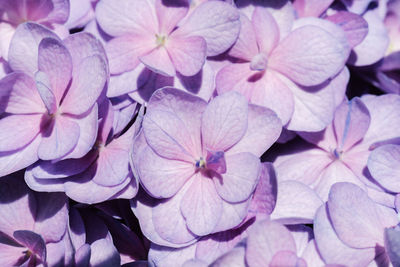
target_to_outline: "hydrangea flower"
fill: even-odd
[[[97,138],[93,147],[84,157],[77,159],[67,159],[56,162],[48,161],[40,161],[28,168],[25,174],[25,179],[28,185],[33,189],[37,191],[58,192],[65,192],[68,196],[76,201],[90,204],[97,203],[116,198],[133,198],[136,194],[138,189],[138,185],[136,180],[133,176],[129,166],[129,156],[133,141],[134,136],[138,128],[139,120],[125,133],[121,136],[114,135],[113,129],[114,117],[113,107],[107,99],[100,105],[99,112],[99,122]]]
[[[349,54],[349,49],[342,30],[331,22],[328,32],[324,26],[303,24],[293,21],[293,9],[282,11],[284,19],[276,19],[269,9],[261,7],[256,7],[249,18],[245,14],[241,14],[240,19],[242,26],[238,40],[228,53],[241,61],[230,64],[219,71],[216,78],[216,88],[219,94],[233,90],[242,93],[252,103],[270,108],[275,111],[289,130],[316,131],[322,130],[331,122],[334,110],[343,98],[344,90],[348,75],[346,71],[341,72]],[[323,107],[317,103],[324,102]],[[336,36],[343,36],[342,40]],[[337,78],[332,80],[337,74]]]
[[[142,226],[149,223],[146,218],[153,217],[154,230],[149,229],[148,236],[159,235],[170,244],[187,244],[201,236],[235,227],[246,217],[248,205],[258,180],[261,168],[259,157],[279,136],[281,129],[280,121],[273,112],[267,109],[247,104],[246,99],[238,93],[232,92],[216,97],[208,104],[202,99],[172,88],[165,88],[157,91],[149,101],[147,113],[143,121],[143,130],[135,140],[132,162],[135,170],[144,188],[152,197],[165,199],[157,203],[146,201],[134,203],[134,209]]]
[[[185,17],[189,9],[186,1],[132,0],[115,3],[115,1],[101,0],[96,6],[96,18],[101,27],[107,34],[116,37],[108,42],[106,48],[110,63],[111,74],[117,74],[132,70],[141,62],[152,70],[167,76],[175,76],[176,71],[185,76],[192,76],[200,71],[205,61],[206,56],[218,55],[228,49],[236,40],[240,27],[239,17],[236,9],[228,4],[218,1],[210,1],[199,5],[186,19]]]
[[[289,154],[278,156],[274,164],[279,181],[288,180],[296,180],[312,187],[323,200],[327,199],[330,188],[336,182],[351,182],[368,191],[370,197],[379,202],[394,207],[394,198],[378,185],[374,181],[366,170],[368,158],[372,150],[384,142],[400,136],[400,116],[398,106],[400,102],[399,96],[390,94],[379,96],[366,95],[361,98],[354,98],[350,102],[344,101],[336,111],[334,121],[324,131],[317,133],[298,132],[312,146],[303,145],[297,148],[292,148]]]
[[[83,156],[91,149],[97,134],[97,102],[106,83],[108,71],[107,64],[96,40],[86,34],[72,36],[62,42],[48,30],[37,24],[27,23],[21,25],[17,30],[10,48],[10,64],[15,72],[8,75],[0,81],[1,93],[0,112],[6,113],[0,120],[0,134],[3,141],[0,146],[0,162],[2,175],[24,168],[40,159],[45,160],[52,160],[64,158],[79,158]],[[30,43],[33,47],[37,46],[37,55],[33,49],[27,54],[21,54],[21,49],[26,49],[26,43]],[[81,41],[86,41],[87,47],[81,45]]]

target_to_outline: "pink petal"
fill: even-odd
[[[279,29],[277,24],[274,18],[266,8],[260,7],[256,7],[253,13],[252,18],[252,22],[257,40],[257,43],[260,51],[268,54],[276,47],[279,42],[280,38]]]
[[[116,4],[113,0],[105,0],[100,2],[96,6],[96,17],[97,21],[103,30],[108,34],[114,36],[122,36],[126,34],[137,33],[142,33],[154,36],[158,31],[158,25],[155,11],[152,3],[146,0],[131,0],[120,2]]]
[[[216,80],[216,87],[218,94],[222,94],[226,92],[233,91],[239,92],[245,96],[249,100],[251,99],[252,93],[257,84],[262,76],[262,73],[257,72],[250,70],[250,63],[236,63],[234,64],[230,64],[224,67],[217,73]]]
[[[286,125],[290,120],[293,114],[295,106],[294,96],[290,89],[291,89],[284,81],[286,80],[283,76],[276,72],[269,69],[266,74],[262,78],[259,82],[257,82],[252,95],[251,99],[251,103],[269,108],[273,110],[278,116],[281,120],[283,125]]]
[[[91,250],[90,265],[88,266],[99,266],[103,265],[108,266],[117,266],[121,265],[120,261],[120,256],[112,241],[102,238],[97,240],[91,244]]]
[[[203,146],[208,149],[216,151],[224,151],[236,144],[244,135],[247,129],[248,105],[246,99],[241,95],[235,92],[229,92],[213,99],[208,105],[202,116],[202,126],[201,130],[202,134]]]
[[[206,41],[207,45],[207,56],[214,56],[220,54],[225,51],[234,44],[238,36],[240,29],[239,13],[236,8],[229,4],[221,1],[215,2],[209,2],[207,1],[197,6],[187,19],[184,24],[179,27],[176,32],[182,35],[197,36],[203,37]]]
[[[46,108],[49,115],[54,113],[58,107],[58,103],[56,98],[52,91],[50,82],[48,77],[44,72],[38,71],[35,75],[36,86],[40,96]]]
[[[138,57],[145,55],[149,52],[156,47],[155,36],[139,35],[125,35],[110,40],[105,46],[110,66],[110,72],[113,74],[119,74],[128,71],[132,70],[137,67],[140,62]]]
[[[1,135],[0,139],[3,141],[0,144],[0,152],[15,150],[23,147],[28,144],[37,136],[41,129],[41,124],[43,119],[44,119],[42,114],[33,114],[31,115],[10,115],[1,119],[0,122]]]
[[[368,169],[375,180],[385,188],[393,192],[400,192],[399,180],[400,174],[400,145],[389,145],[391,144],[379,147],[372,152],[368,160]]]
[[[45,160],[49,160],[61,158],[71,152],[77,144],[79,138],[80,132],[79,125],[67,117],[61,115],[54,119],[51,124],[42,135],[42,140],[38,150],[38,155],[40,159]]]
[[[370,125],[370,116],[369,112],[367,108],[362,102],[359,98],[353,98],[350,102],[346,103],[346,101],[340,106],[338,108],[335,113],[335,118],[333,122],[336,134],[338,146],[341,151],[348,151],[351,147],[362,139],[367,131]]]
[[[201,139],[200,135],[201,117],[206,107],[206,102],[202,99],[173,88],[165,88],[155,92],[149,101],[147,113],[143,121],[143,130],[148,143],[156,153],[165,158],[182,160],[194,163],[197,158],[201,156]]]
[[[8,57],[9,63],[11,67],[14,71],[21,71],[33,75],[38,69],[38,50],[39,44],[41,40],[47,37],[58,39],[57,35],[52,32],[46,28],[36,23],[27,22],[19,25],[15,33],[11,42]]]
[[[314,225],[314,231],[316,244],[319,252],[325,263],[330,264],[341,264],[347,266],[367,266],[374,259],[375,255],[375,248],[358,249],[352,248],[343,243],[338,237],[333,228],[329,219],[326,209],[326,205],[322,205],[319,209],[316,214]]]
[[[100,56],[95,55],[84,59],[82,61],[78,68],[79,72],[74,78],[68,92],[65,97],[61,106],[61,108],[64,113],[68,113],[76,115],[80,115],[90,109],[95,103],[103,90],[106,82],[107,76],[106,64]]]
[[[1,80],[0,81],[0,86],[2,89],[0,92],[0,112],[4,111],[9,113],[18,114],[45,113],[46,109],[36,87],[35,82],[32,78],[25,74],[17,72],[15,72],[8,75]]]
[[[45,38],[39,43],[38,58],[38,66],[39,70],[45,73],[49,79],[50,85],[49,89],[52,91],[56,99],[57,104],[59,104],[70,81],[72,73],[72,59],[67,49],[61,42],[56,39],[50,38]]]
[[[155,8],[159,24],[158,32],[162,34],[169,35],[174,29],[181,20],[185,17],[189,10],[189,6],[188,2],[184,1],[175,1],[155,0]]]
[[[257,184],[260,173],[260,162],[258,158],[252,154],[244,152],[246,153],[242,153],[231,155],[226,157],[227,167],[227,173],[220,175],[223,177],[215,177],[213,178],[216,189],[220,197],[229,202],[241,202],[249,198],[254,191]]]
[[[188,229],[195,234],[202,236],[211,233],[217,224],[222,211],[222,201],[216,191],[215,186],[212,180],[199,173],[192,177],[193,181],[183,197],[180,206],[181,211],[186,221]]]
[[[278,220],[282,223],[289,224],[302,224],[313,223],[314,217],[317,210],[323,203],[319,197],[314,190],[303,184],[299,182],[295,181],[285,181],[278,183],[278,188],[276,204],[275,208],[271,215],[271,220]]]
[[[329,196],[328,205],[329,212],[333,227],[341,240],[350,246],[357,248],[361,248],[374,247],[378,244],[383,245],[383,229],[375,204],[367,195],[363,190],[355,185],[348,183],[338,183],[332,186]]]
[[[247,239],[246,256],[246,262],[250,265],[256,267],[260,266],[265,266],[265,263],[269,264],[273,258],[276,253],[283,250],[288,251],[296,252],[296,246],[293,238],[287,228],[276,222],[264,220],[254,225],[249,231],[249,235]]]
[[[176,72],[175,73],[175,68],[167,51],[165,47],[163,46],[159,46],[147,54],[139,57],[140,61],[148,68],[155,72],[165,76],[175,76]]]
[[[239,36],[237,40],[233,46],[228,52],[231,56],[242,59],[247,61],[251,61],[252,59],[259,51],[257,44],[257,41],[253,25],[246,15],[240,13],[240,19],[241,27]]]
[[[269,62],[270,67],[280,72],[288,77],[295,82],[307,86],[317,85],[334,76],[343,68],[346,57],[342,44],[337,41],[331,34],[321,28],[314,26],[304,26],[293,31],[284,39],[280,43],[272,53]]]
[[[206,56],[207,46],[205,40],[201,37],[194,36],[190,37],[178,36],[172,34],[168,40],[167,39],[166,48],[173,64],[176,70],[185,76],[192,76],[198,73],[204,65]]]

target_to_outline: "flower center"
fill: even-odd
[[[334,149],[333,154],[334,158],[337,159],[341,159],[341,157],[343,153],[343,151],[336,149]]]
[[[157,46],[161,46],[165,45],[166,40],[166,36],[162,35],[160,35],[156,34],[156,44]]]
[[[206,162],[201,156],[200,159],[195,162],[195,164],[196,168],[201,169],[205,169],[206,167]]]
[[[264,53],[260,53],[258,54],[252,58],[250,65],[250,69],[256,71],[262,71],[266,69],[268,64],[267,54],[266,56]]]

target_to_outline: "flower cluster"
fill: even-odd
[[[288,0],[270,1],[248,0],[0,0],[0,266],[77,266],[81,267],[148,266],[172,267],[241,266],[245,267],[400,266],[400,0]]]

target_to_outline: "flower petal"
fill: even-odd
[[[228,92],[213,99],[208,105],[202,116],[202,125],[201,130],[203,143],[203,147],[216,151],[225,151],[242,139],[247,129],[248,113],[248,105],[246,99],[238,93],[234,92]]]

